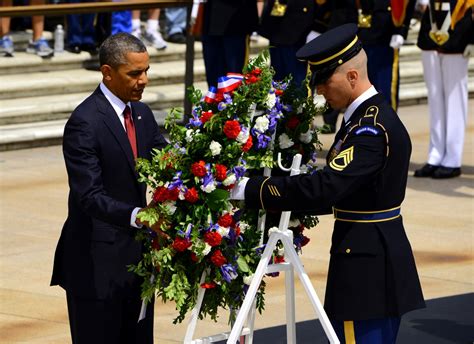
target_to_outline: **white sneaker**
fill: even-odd
[[[141,40],[142,39],[141,30],[139,29],[135,30],[132,30],[131,34],[137,38]]]
[[[144,39],[146,40],[154,47],[158,50],[162,50],[166,48],[168,46],[162,37],[162,35],[158,31],[148,32],[150,31],[145,31],[144,35]]]

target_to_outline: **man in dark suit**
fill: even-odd
[[[153,343],[153,305],[147,307],[146,317],[138,322],[141,307],[140,290],[141,278],[128,271],[128,265],[137,263],[142,257],[142,244],[134,239],[136,232],[141,225],[136,220],[137,211],[146,206],[146,186],[139,183],[135,167],[136,157],[150,158],[152,149],[163,147],[167,142],[159,133],[157,124],[149,107],[139,101],[148,80],[149,58],[146,48],[140,40],[129,34],[123,33],[108,37],[99,48],[100,68],[103,78],[98,88],[74,110],[65,127],[63,142],[63,150],[69,182],[68,216],[63,228],[56,251],[51,285],[59,285],[66,290],[69,318],[73,343]]]
[[[256,0],[209,0],[204,3],[202,35],[203,56],[206,72],[206,79],[209,87],[217,85],[217,79],[231,72],[240,74],[248,59],[249,41],[249,37],[252,32],[256,31],[258,24],[258,16]]]
[[[312,79],[319,94],[323,94],[331,107],[344,112],[344,120],[327,157],[327,166],[314,174],[289,177],[253,177],[238,184],[231,194],[232,199],[244,199],[248,207],[283,211],[288,210],[321,214],[334,213],[335,219],[325,301],[325,309],[342,343],[379,344],[395,344],[401,317],[404,313],[425,306],[412,251],[404,229],[400,208],[404,198],[411,150],[411,143],[408,133],[396,113],[370,83],[367,72],[367,57],[357,36],[357,25],[347,24],[328,31],[298,50],[297,57],[308,60],[314,75]]]

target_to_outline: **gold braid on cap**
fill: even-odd
[[[345,48],[338,52],[334,54],[329,57],[319,61],[313,62],[315,61],[309,61],[307,62],[311,65],[319,65],[331,60],[342,54],[348,50],[353,46],[354,46],[358,39],[358,38],[357,34],[353,41],[348,44]]]

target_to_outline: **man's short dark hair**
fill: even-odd
[[[120,33],[113,35],[109,36],[101,45],[99,51],[99,56],[100,66],[105,65],[103,64],[109,65],[114,68],[116,68],[120,65],[126,64],[126,54],[131,52],[136,53],[142,53],[147,51],[146,47],[141,40],[130,34],[126,33]]]

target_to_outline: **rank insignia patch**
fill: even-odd
[[[350,163],[353,159],[353,156],[354,146],[351,147],[340,152],[329,164],[329,166],[333,169],[337,171],[341,171],[345,169]]]
[[[268,188],[271,195],[273,196],[277,196],[281,197],[281,196],[277,188],[275,187],[277,186],[271,185],[267,185]]]

